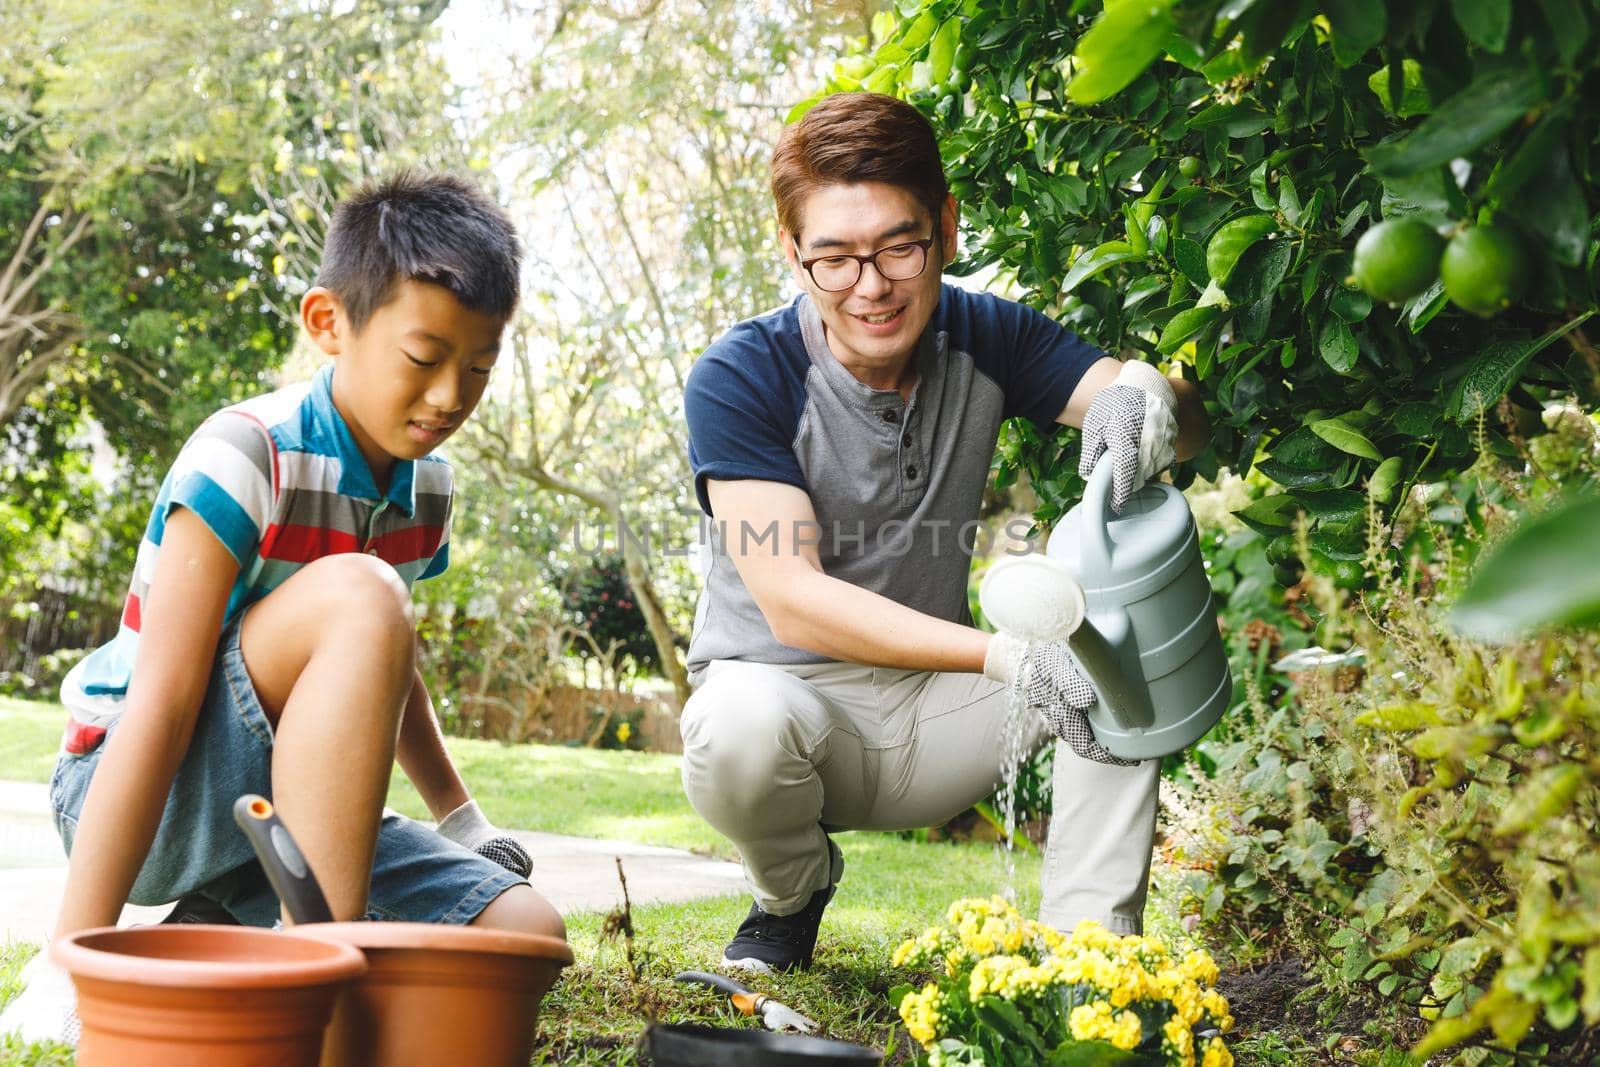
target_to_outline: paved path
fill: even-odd
[[[629,896],[634,904],[693,899],[746,892],[739,865],[706,858],[682,850],[518,830],[515,834],[534,858],[536,886],[562,911],[607,910],[621,903],[615,860],[620,857],[627,877]],[[50,818],[46,785],[0,781],[0,943],[11,940],[43,941],[51,928],[65,881],[66,859]],[[122,924],[157,921],[169,909],[128,906],[121,917]]]

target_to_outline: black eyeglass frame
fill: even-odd
[[[881,276],[890,281],[908,281],[920,277],[927,269],[931,248],[937,241],[937,232],[931,238],[899,242],[879,249],[868,255],[859,255],[847,253],[831,253],[798,262],[819,290],[830,293],[847,291],[859,283],[864,266],[870,263]],[[923,264],[916,273],[903,278],[891,278],[883,272],[877,261],[880,255],[909,246],[919,246],[923,253]],[[835,288],[824,286],[815,277],[813,265],[826,259],[851,259],[857,262],[857,273],[849,284]]]

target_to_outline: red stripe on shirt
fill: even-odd
[[[131,593],[127,597],[121,620],[122,625],[135,632],[140,631],[141,619],[141,603],[139,597]]]
[[[334,529],[294,524],[280,526],[275,524],[269,526],[263,535],[258,551],[261,558],[305,564],[325,556],[360,551],[360,544],[354,535]]]
[[[367,550],[392,565],[398,565],[431,558],[437,551],[444,534],[443,526],[414,526],[381,535],[368,543]]]
[[[70,719],[65,732],[63,744],[66,752],[73,755],[83,755],[94,750],[105,738],[107,730],[101,727],[88,725]]]

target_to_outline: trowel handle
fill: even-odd
[[[244,794],[237,799],[233,808],[234,819],[249,840],[267,876],[269,882],[294,924],[331,922],[333,917],[323,892],[301,851],[277,815],[270,801],[256,794]]]
[[[1108,449],[1097,461],[1087,483],[1082,501],[1083,519],[1080,530],[1082,541],[1082,561],[1087,574],[1106,574],[1110,572],[1113,547],[1109,532],[1109,523],[1113,515],[1110,507],[1114,468],[1113,456]]]

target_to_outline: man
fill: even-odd
[[[682,713],[685,790],[697,811],[738,846],[756,903],[724,953],[723,965],[768,972],[806,966],[843,864],[828,831],[935,825],[989,794],[997,783],[1005,749],[1006,690],[1021,661],[1016,640],[972,627],[966,585],[980,502],[1002,419],[1015,416],[1085,427],[1085,468],[1109,448],[1116,467],[1114,507],[1145,480],[1204,443],[1207,423],[1194,390],[1142,363],[1120,364],[1035,311],[1006,300],[941,285],[941,269],[955,257],[956,217],[932,129],[911,106],[888,96],[851,92],[826,98],[784,133],[774,156],[772,181],[783,252],[803,293],[789,306],[740,324],[708,348],[691,372],[686,392],[691,464],[711,535],[712,559],[688,657],[695,692]],[[1025,743],[1032,752],[1056,732],[1076,746],[1057,746],[1053,824],[1044,873],[1044,919],[1062,926],[1093,917],[1119,933],[1140,931],[1154,825],[1158,764],[1121,765],[1096,745],[1081,713],[1095,698],[1059,645],[1040,650],[1022,683],[1051,722],[1030,718]]]

